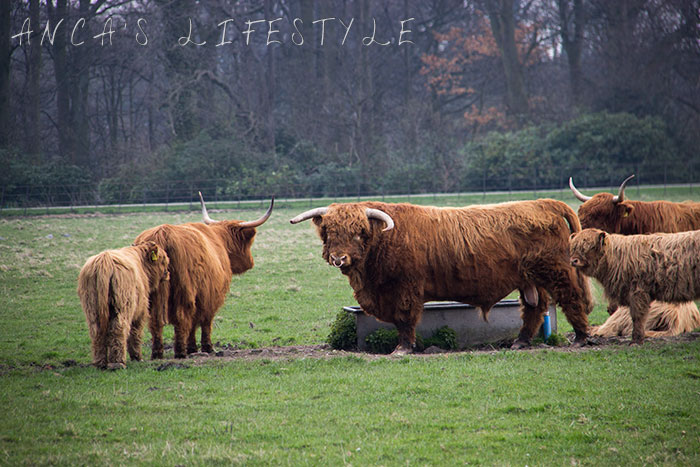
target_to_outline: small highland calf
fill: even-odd
[[[694,302],[686,302],[678,304],[654,301],[650,305],[650,310],[645,326],[645,337],[655,338],[673,336],[692,331],[700,326],[700,312]],[[615,313],[608,317],[603,325],[591,327],[591,335],[604,337],[627,336],[631,335],[633,331],[633,323],[628,307],[619,307]]]
[[[645,335],[645,325],[652,299],[673,303],[686,302],[700,298],[700,231],[694,231],[670,234],[630,235],[609,234],[599,229],[586,229],[580,232],[572,234],[570,238],[571,264],[585,274],[598,280],[603,285],[607,299],[623,306],[628,306],[633,323],[632,343],[642,343]]]
[[[98,368],[119,369],[126,367],[126,346],[132,360],[141,360],[141,343],[144,325],[149,318],[149,296],[160,297],[159,289],[167,288],[169,259],[165,251],[152,242],[146,242],[132,246],[103,252],[89,258],[79,273],[77,290],[87,322],[92,343],[93,364]],[[162,326],[165,302],[151,303],[150,326]]]

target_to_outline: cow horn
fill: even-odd
[[[202,209],[203,222],[208,225],[218,222],[209,217],[204,201],[202,196],[201,191],[199,192],[200,202]]]
[[[623,202],[624,200],[624,191],[627,184],[631,179],[635,177],[635,175],[633,174],[623,181],[619,189],[619,191],[618,195],[613,197],[613,202],[616,203]]]
[[[296,224],[303,221],[310,219],[314,217],[321,217],[327,213],[329,207],[319,207],[321,208],[316,208],[306,211],[302,213],[290,220],[290,224]]]
[[[254,228],[259,226],[266,222],[270,216],[273,209],[274,203],[274,196],[273,196],[269,207],[265,214],[257,220],[245,222],[241,222],[238,227],[249,228]]]
[[[386,223],[386,227],[382,231],[387,231],[394,228],[394,221],[389,215],[384,212],[380,210],[371,208],[366,208],[366,214],[368,218],[372,219],[372,218],[380,220]]]
[[[572,177],[570,177],[569,182],[569,184],[570,188],[577,199],[583,202],[585,202],[591,199],[592,197],[584,195],[574,186]]]

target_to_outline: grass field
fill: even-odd
[[[619,346],[576,352],[548,350],[476,352],[397,358],[367,358],[360,354],[324,359],[214,359],[163,365],[163,361],[129,363],[126,372],[101,372],[89,366],[90,340],[75,290],[77,275],[86,258],[102,250],[128,245],[139,232],[156,224],[200,221],[199,213],[184,211],[0,218],[0,408],[0,464],[100,465],[104,464],[201,465],[259,464],[266,465],[449,465],[456,464],[541,465],[700,464],[700,340],[660,344],[649,342],[640,347]],[[287,220],[308,206],[308,202],[283,203],[259,232],[254,246],[255,268],[233,280],[228,299],[215,320],[213,342],[245,348],[323,343],[338,309],[355,303],[346,279],[320,259],[321,244],[310,224],[291,226]],[[462,197],[411,198],[411,202],[448,205],[503,201],[507,194],[467,199]],[[700,199],[700,195],[678,187],[664,196],[652,189],[627,194],[636,199]],[[263,213],[263,208],[210,212],[212,217],[252,219]],[[605,321],[605,304],[601,302],[590,317],[593,325]],[[560,333],[572,329],[559,313]],[[576,205],[564,192],[549,194]],[[167,327],[166,342],[172,339],[172,328]]]

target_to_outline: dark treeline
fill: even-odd
[[[5,200],[17,199],[32,186],[80,186],[92,202],[141,201],[153,186],[184,186],[207,179],[194,187],[228,199],[276,194],[294,196],[525,188],[534,177],[544,186],[557,186],[571,172],[586,170],[585,184],[607,184],[613,177],[620,181],[633,168],[645,167],[644,182],[692,182],[700,144],[700,0],[263,0],[194,2],[190,0],[15,0],[0,2],[0,180]],[[147,201],[167,201],[155,193]]]

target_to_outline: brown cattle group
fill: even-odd
[[[580,193],[570,180],[571,191],[584,203],[577,214],[563,202],[547,199],[458,208],[443,208],[373,202],[333,204],[304,212],[291,220],[292,224],[311,219],[323,244],[322,257],[346,276],[363,311],[396,326],[400,337],[395,353],[410,353],[415,345],[415,330],[427,300],[459,300],[479,307],[485,321],[492,306],[516,289],[520,292],[522,326],[513,348],[527,347],[542,323],[549,303],[558,303],[575,332],[574,345],[584,345],[589,334],[588,317],[592,304],[588,275],[601,281],[613,313],[618,305],[627,306],[633,327],[633,343],[642,342],[650,306],[667,320],[685,323],[679,312],[699,316],[693,303],[680,303],[700,298],[700,203],[632,202],[624,199],[626,179],[616,196],[603,193],[588,197]],[[152,358],[163,358],[162,328],[166,322],[175,326],[174,354],[177,359],[198,351],[195,331],[201,327],[201,352],[213,353],[211,334],[213,318],[223,303],[233,277],[254,267],[251,249],[257,228],[270,217],[275,198],[265,214],[255,221],[211,220],[200,193],[203,222],[152,227],[137,236],[132,247],[106,251],[88,259],[80,273],[78,291],[91,335],[94,364],[101,368],[124,368],[127,349],[131,358],[139,361],[142,330],[147,320],[153,338]],[[699,230],[685,234],[629,235]],[[651,304],[655,298],[669,303]],[[624,322],[619,310],[616,320]]]

